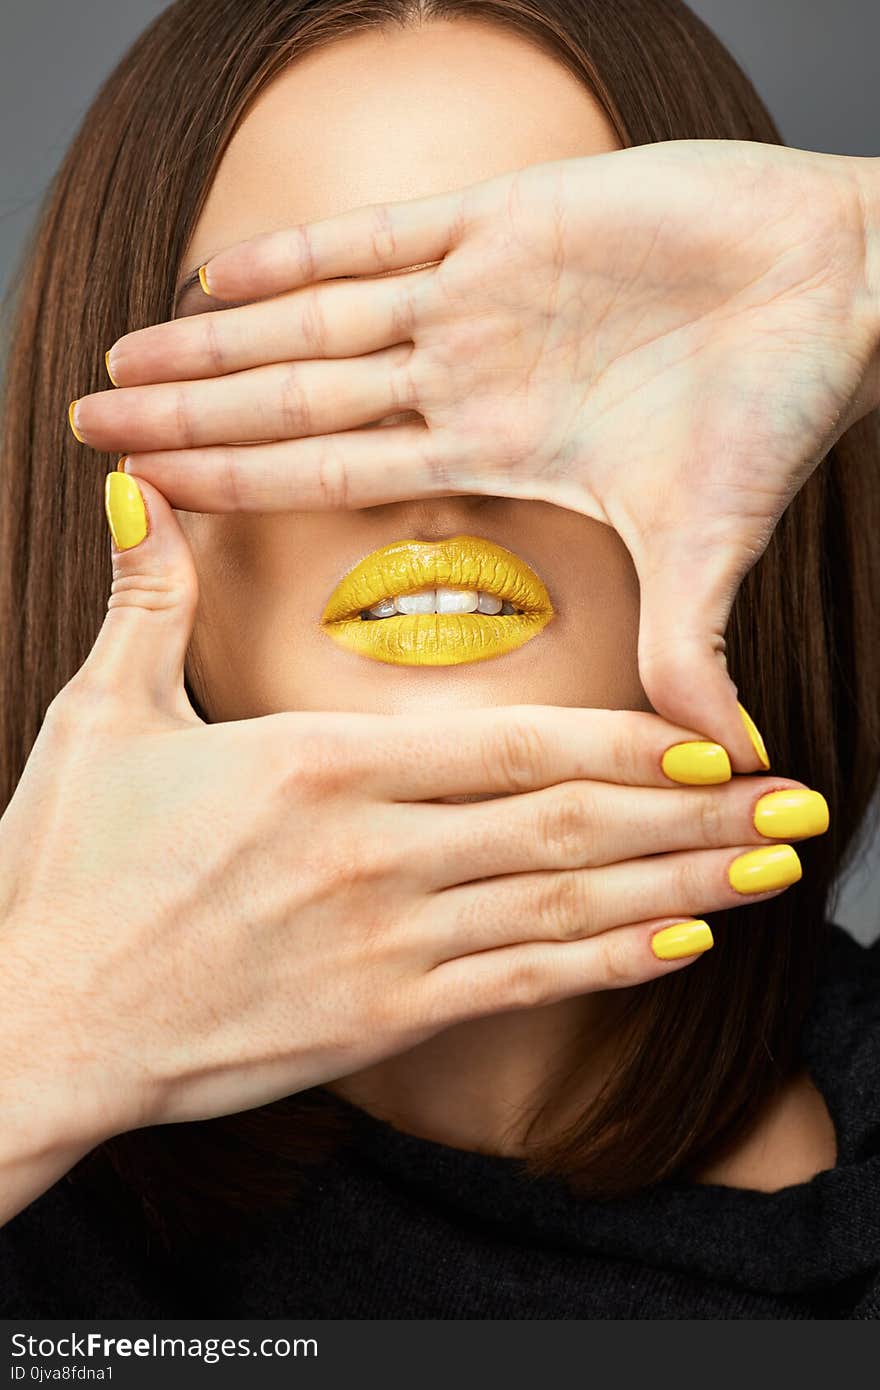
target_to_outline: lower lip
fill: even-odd
[[[360,618],[338,621],[324,625],[323,630],[341,646],[354,653],[388,664],[415,666],[444,666],[491,659],[520,647],[539,634],[553,616],[552,612],[539,612],[505,615],[485,615],[473,613],[438,613],[402,615],[371,621]]]

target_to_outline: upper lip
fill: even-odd
[[[459,535],[434,541],[400,540],[374,550],[350,569],[331,594],[321,618],[323,624],[354,619],[384,598],[411,593],[431,586],[446,585],[484,591],[500,598],[529,613],[553,611],[549,595],[541,579],[523,559],[496,542],[470,535]]]

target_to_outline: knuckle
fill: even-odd
[[[300,326],[303,343],[307,355],[313,357],[324,357],[328,340],[327,327],[323,311],[323,301],[318,287],[310,286],[306,292],[303,300]]]
[[[229,370],[228,359],[221,342],[218,328],[217,315],[209,313],[200,317],[205,321],[202,325],[204,336],[204,348],[210,366],[215,375],[226,375]]]
[[[378,263],[384,268],[387,261],[391,260],[396,256],[397,246],[393,224],[388,205],[383,203],[375,205],[370,209],[370,242]]]
[[[457,487],[457,471],[454,465],[454,461],[439,441],[443,437],[429,429],[425,429],[419,442],[417,462],[422,473],[428,480],[426,495],[446,495]]]
[[[595,938],[601,959],[601,979],[612,988],[625,986],[632,982],[633,973],[632,964],[624,937],[619,933],[612,930]]]
[[[158,569],[154,571],[145,567],[130,568],[132,561],[114,552],[113,561],[114,570],[106,609],[123,608],[134,608],[157,612],[189,608],[189,590],[177,575]],[[123,572],[121,565],[127,566]]]
[[[414,349],[411,343],[399,343],[390,350],[391,369],[389,379],[389,391],[392,405],[399,410],[413,409],[418,403],[420,398],[415,372],[413,371]]]
[[[195,444],[194,426],[189,404],[189,399],[185,384],[173,388],[172,405],[172,410],[176,428],[176,434],[179,442],[177,447],[192,448]]]
[[[310,402],[302,381],[301,362],[286,363],[281,369],[277,400],[280,413],[280,424],[287,437],[293,438],[312,434],[312,412]]]
[[[545,755],[542,735],[535,726],[515,717],[511,722],[498,726],[486,740],[483,754],[486,773],[494,783],[505,790],[516,792],[530,789],[540,782],[545,763]]]
[[[565,867],[584,865],[590,826],[594,823],[594,809],[591,804],[590,794],[573,784],[568,784],[557,790],[547,804],[543,805],[539,815],[537,831],[541,849],[553,863]]]
[[[292,230],[293,242],[293,256],[297,269],[298,276],[302,283],[308,284],[316,279],[317,271],[316,261],[310,228],[306,225],[302,225]]]
[[[242,460],[241,450],[229,445],[221,445],[218,449],[218,464],[217,473],[218,493],[234,511],[242,511],[244,499],[242,493],[240,468]]]
[[[511,962],[504,975],[499,993],[498,1006],[502,1008],[529,1008],[552,1002],[555,997],[546,967],[537,958],[524,954]]]
[[[120,701],[116,689],[93,672],[81,668],[54,697],[47,709],[44,722],[52,732],[65,737],[75,736],[80,737],[92,730],[110,724],[120,714]]]
[[[286,714],[281,716],[279,728],[281,748],[279,758],[281,790],[299,796],[304,793],[315,798],[330,797],[350,790],[357,779],[357,766],[352,741],[336,726],[312,728],[302,727],[294,713],[292,721]]]
[[[673,869],[673,892],[677,910],[692,910],[687,905],[697,903],[704,900],[706,892],[706,877],[703,857],[687,855]]]
[[[548,930],[553,939],[561,941],[576,941],[589,933],[589,919],[584,882],[584,875],[576,871],[565,871],[549,877],[549,881],[542,885],[537,894],[536,911],[541,928]]]
[[[700,841],[705,847],[713,847],[723,844],[725,821],[721,800],[717,794],[705,789],[698,797],[698,818]]]
[[[390,327],[394,341],[401,342],[412,339],[418,319],[417,307],[418,303],[415,287],[405,279],[402,279],[396,291],[390,307]]]
[[[343,457],[328,445],[321,450],[316,462],[315,483],[322,507],[333,510],[350,508],[350,477],[348,467]]]
[[[624,718],[623,723],[616,721],[609,735],[608,750],[613,778],[616,782],[629,785],[643,781],[639,766],[638,747],[638,732],[629,719]]]

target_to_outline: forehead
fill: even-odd
[[[192,265],[241,239],[298,222],[315,220],[367,203],[402,200],[447,191],[534,163],[603,152],[619,147],[613,129],[590,91],[560,63],[526,38],[485,22],[455,19],[400,29],[370,30],[343,38],[296,59],[259,94],[225,151],[189,247],[185,264]]]

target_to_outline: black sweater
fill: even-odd
[[[713,1318],[722,1319],[880,1318],[880,941],[868,949],[834,926],[828,962],[802,1036],[802,1055],[831,1112],[839,1142],[836,1168],[773,1193],[669,1180],[632,1198],[601,1203],[574,1197],[558,1179],[524,1180],[519,1159],[468,1152],[411,1136],[333,1096],[351,1122],[351,1137],[340,1151],[312,1171],[302,1196],[285,1211],[231,1241],[201,1241],[169,1258],[140,1226],[109,1218],[97,1197],[64,1178],[0,1230],[0,1312],[7,1317],[206,1317],[559,1319]]]

